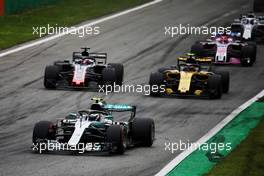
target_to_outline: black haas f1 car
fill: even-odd
[[[254,63],[256,59],[257,48],[256,43],[252,42],[243,42],[239,40],[231,34],[224,33],[222,34],[218,34],[214,36],[212,36],[212,38],[205,41],[197,41],[191,48],[191,52],[195,54],[200,57],[213,57],[213,63],[216,64],[228,64],[237,65],[241,64],[243,66],[252,66]]]
[[[94,102],[89,109],[68,114],[65,118],[59,119],[54,123],[47,121],[41,121],[35,124],[33,132],[33,143],[32,150],[39,153],[51,151],[71,151],[81,153],[89,151],[102,151],[118,154],[123,154],[127,148],[128,149],[132,147],[141,146],[151,147],[155,137],[155,129],[154,120],[147,118],[136,118],[136,106],[132,106],[124,104],[108,104],[100,98],[92,98]],[[127,112],[129,112],[127,121],[114,121],[114,113],[121,113],[122,119]]]
[[[233,23],[231,25],[231,29],[232,33],[234,33],[240,35],[242,40],[250,40],[262,43],[264,42],[264,16],[257,16],[253,13],[249,13],[246,15],[242,15],[239,19],[235,19]]]
[[[78,88],[89,88],[89,83],[94,82],[98,84],[105,85],[111,85],[114,83],[117,85],[122,85],[124,69],[122,64],[112,63],[107,64],[107,53],[92,53],[88,52],[89,48],[81,48],[84,50],[81,52],[73,52],[73,56],[72,61],[67,60],[61,61],[55,61],[53,65],[50,65],[45,68],[44,80],[44,84],[45,88],[50,89],[55,89],[59,87]]]
[[[152,96],[160,96],[164,95],[181,96],[209,97],[211,99],[218,99],[222,97],[222,93],[228,93],[229,89],[229,72],[223,71],[213,71],[212,62],[212,58],[208,57],[196,57],[192,54],[188,54],[187,56],[181,57],[177,59],[178,61],[176,66],[161,68],[156,72],[150,75],[149,85],[157,87],[163,87],[165,91],[160,90],[155,92],[153,90],[151,93]]]

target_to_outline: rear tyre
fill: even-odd
[[[107,143],[108,141],[111,145],[111,149],[110,153],[119,154],[123,154],[125,151],[125,139],[124,132],[121,126],[117,125],[111,125],[107,130]]]
[[[241,62],[242,66],[252,66],[254,63],[256,59],[256,46],[254,45],[247,45],[248,46],[244,46],[242,49],[242,55]]]
[[[141,118],[135,118],[133,122],[132,123],[132,136],[136,143],[138,143],[142,145],[142,146],[151,147],[154,141],[155,137],[155,126],[154,121],[153,119],[145,118],[139,119]]]
[[[115,69],[116,77],[116,84],[122,86],[123,81],[124,69],[124,68],[122,64],[114,63],[110,63],[109,65]]]
[[[219,75],[210,75],[208,78],[208,82],[209,94],[209,98],[212,99],[220,99],[222,96],[222,83],[221,76]]]
[[[258,42],[256,43],[263,44],[264,42],[264,26],[255,26],[252,31],[252,40]]]
[[[197,57],[203,57],[204,53],[203,55],[203,46],[198,42],[197,42],[193,45],[192,45],[191,49],[191,53],[195,54]]]
[[[263,12],[264,10],[264,1],[262,0],[254,0],[253,8],[254,12]]]
[[[116,76],[116,72],[114,68],[109,68],[107,67],[103,69],[102,72],[102,79],[103,85],[108,86],[106,85],[110,86],[113,86],[117,79]]]
[[[222,85],[222,92],[224,93],[228,93],[229,89],[230,81],[230,75],[228,71],[216,71],[215,73],[219,75],[221,75]]]
[[[151,88],[150,89],[150,95],[153,96],[160,96],[161,94],[161,92],[160,88],[163,84],[163,75],[159,72],[155,72],[157,73],[151,73],[149,81],[149,84]],[[157,91],[155,88],[155,91],[153,90],[156,86],[157,87]]]
[[[59,77],[59,69],[58,67],[54,65],[49,65],[51,66],[47,66],[45,69],[44,78],[44,87],[47,89],[56,89],[56,85]]]

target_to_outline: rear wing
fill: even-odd
[[[92,106],[95,106],[93,107],[108,111],[113,112],[131,112],[131,116],[129,120],[129,121],[133,120],[136,114],[136,106],[133,106],[125,104],[109,104],[105,102],[103,98],[94,97],[90,99],[95,102]]]
[[[107,110],[111,112],[131,112],[131,115],[129,121],[132,121],[136,115],[136,106],[132,106],[124,104],[105,104],[104,106],[103,104],[103,109]]]
[[[83,52],[73,52],[73,58],[79,57],[89,57],[94,58],[97,64],[106,64],[107,62],[107,53],[89,53],[89,55],[87,56],[83,56],[82,53]]]
[[[134,107],[136,106],[132,106],[125,104],[106,104],[102,107],[105,109],[111,111],[121,112],[128,111],[132,111],[137,108]]]

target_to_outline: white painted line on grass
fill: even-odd
[[[207,133],[197,141],[195,143],[201,144],[205,143],[217,133],[231,121],[240,113],[260,98],[264,96],[264,90],[262,90],[262,91],[252,98],[240,106],[232,112],[224,119],[213,128]],[[167,174],[174,168],[182,161],[193,152],[195,151],[195,147],[189,147],[191,148],[184,151],[177,156],[161,170],[154,176],[164,176]]]
[[[79,26],[71,30],[68,30],[67,33],[63,33],[46,37],[45,38],[38,41],[33,42],[28,44],[25,44],[13,49],[8,49],[1,53],[0,52],[0,57],[2,57],[19,51],[35,46],[42,44],[55,39],[63,36],[73,32],[77,31],[82,28],[87,28],[85,27],[93,26],[100,23],[116,18],[121,16],[147,7],[161,2],[164,0],[155,0],[148,3],[135,7],[131,9],[126,10],[112,15],[104,18],[102,18],[92,22]]]

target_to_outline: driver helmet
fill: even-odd
[[[253,12],[249,12],[247,15],[248,18],[255,18],[256,17],[254,13]]]
[[[232,41],[232,39],[230,35],[228,34],[227,33],[226,31],[224,32],[221,34],[220,34],[218,39],[217,40],[222,43],[228,43]]]
[[[82,64],[83,60],[82,58],[78,56],[79,57],[75,57],[73,61],[74,63],[78,64]]]
[[[189,71],[192,72],[196,71],[196,67],[192,64],[188,64],[190,63],[186,64],[186,66],[185,71]]]
[[[195,54],[191,53],[189,53],[188,52],[187,57],[186,63],[195,64],[196,62]]]
[[[83,58],[82,64],[87,65],[93,64],[94,62],[92,59],[86,58],[84,60]]]
[[[90,114],[88,118],[89,121],[100,121],[101,119],[100,114],[94,113],[95,114]]]

